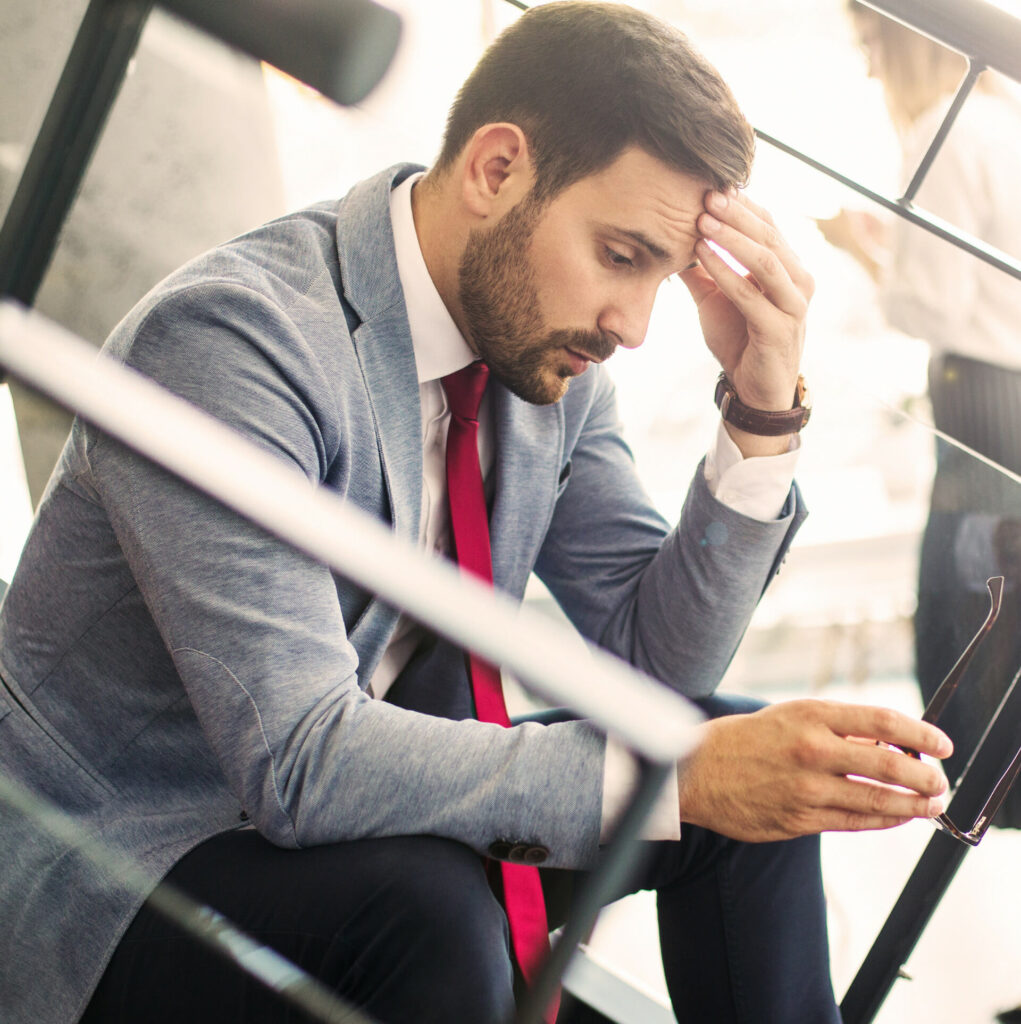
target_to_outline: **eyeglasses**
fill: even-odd
[[[988,635],[997,619],[1001,608],[1005,577],[998,576],[987,579],[987,587],[990,597],[990,609],[983,623],[938,688],[923,713],[922,721],[935,725],[958,686],[983,639]],[[1021,750],[1019,750],[987,799],[972,826],[966,831],[955,825],[945,813],[931,819],[935,826],[958,840],[971,846],[978,845],[1021,771]],[[921,759],[918,751],[901,747],[903,752],[914,758]]]

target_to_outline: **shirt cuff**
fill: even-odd
[[[600,842],[604,844],[610,841],[616,824],[633,795],[638,783],[638,769],[635,761],[625,747],[608,736],[604,765],[604,780]],[[680,840],[679,800],[677,774],[672,772],[663,786],[651,812],[646,819],[642,829],[641,838],[648,840]]]
[[[719,424],[715,443],[707,453],[704,469],[705,479],[710,492],[721,503],[750,518],[763,522],[773,521],[779,518],[788,498],[793,482],[797,461],[801,446],[799,433],[791,436],[788,451],[780,455],[744,458],[721,420]]]

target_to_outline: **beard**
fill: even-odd
[[[597,330],[548,329],[541,314],[535,270],[528,255],[532,234],[543,207],[528,197],[511,210],[488,232],[474,231],[470,234],[459,266],[459,299],[471,344],[496,378],[515,395],[530,404],[547,405],[562,399],[574,372],[562,351],[566,347],[599,360],[607,358],[616,349],[617,340]]]

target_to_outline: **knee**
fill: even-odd
[[[420,1008],[416,1021],[462,1021],[466,1024],[493,1024],[510,1019],[514,1012],[513,981],[506,916],[489,887],[481,858],[462,844],[441,839],[423,838],[417,845],[410,871],[393,876],[390,904],[394,911],[386,929],[400,940],[400,953],[395,963],[392,951],[386,955],[389,966],[407,992],[414,994]]]
[[[711,719],[737,714],[749,714],[768,706],[768,702],[754,698],[732,694],[722,694],[716,693],[704,698],[699,699],[693,702]]]
[[[399,889],[402,912],[409,926],[414,923],[418,932],[434,934],[437,940],[456,935],[468,936],[470,943],[486,949],[495,948],[507,955],[509,947],[506,917],[488,882],[483,859],[468,847],[453,841],[423,836],[410,872],[394,880]]]

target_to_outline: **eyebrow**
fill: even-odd
[[[639,231],[607,225],[607,230],[629,240],[645,250],[657,261],[663,263],[672,261],[674,257],[661,246]]]

